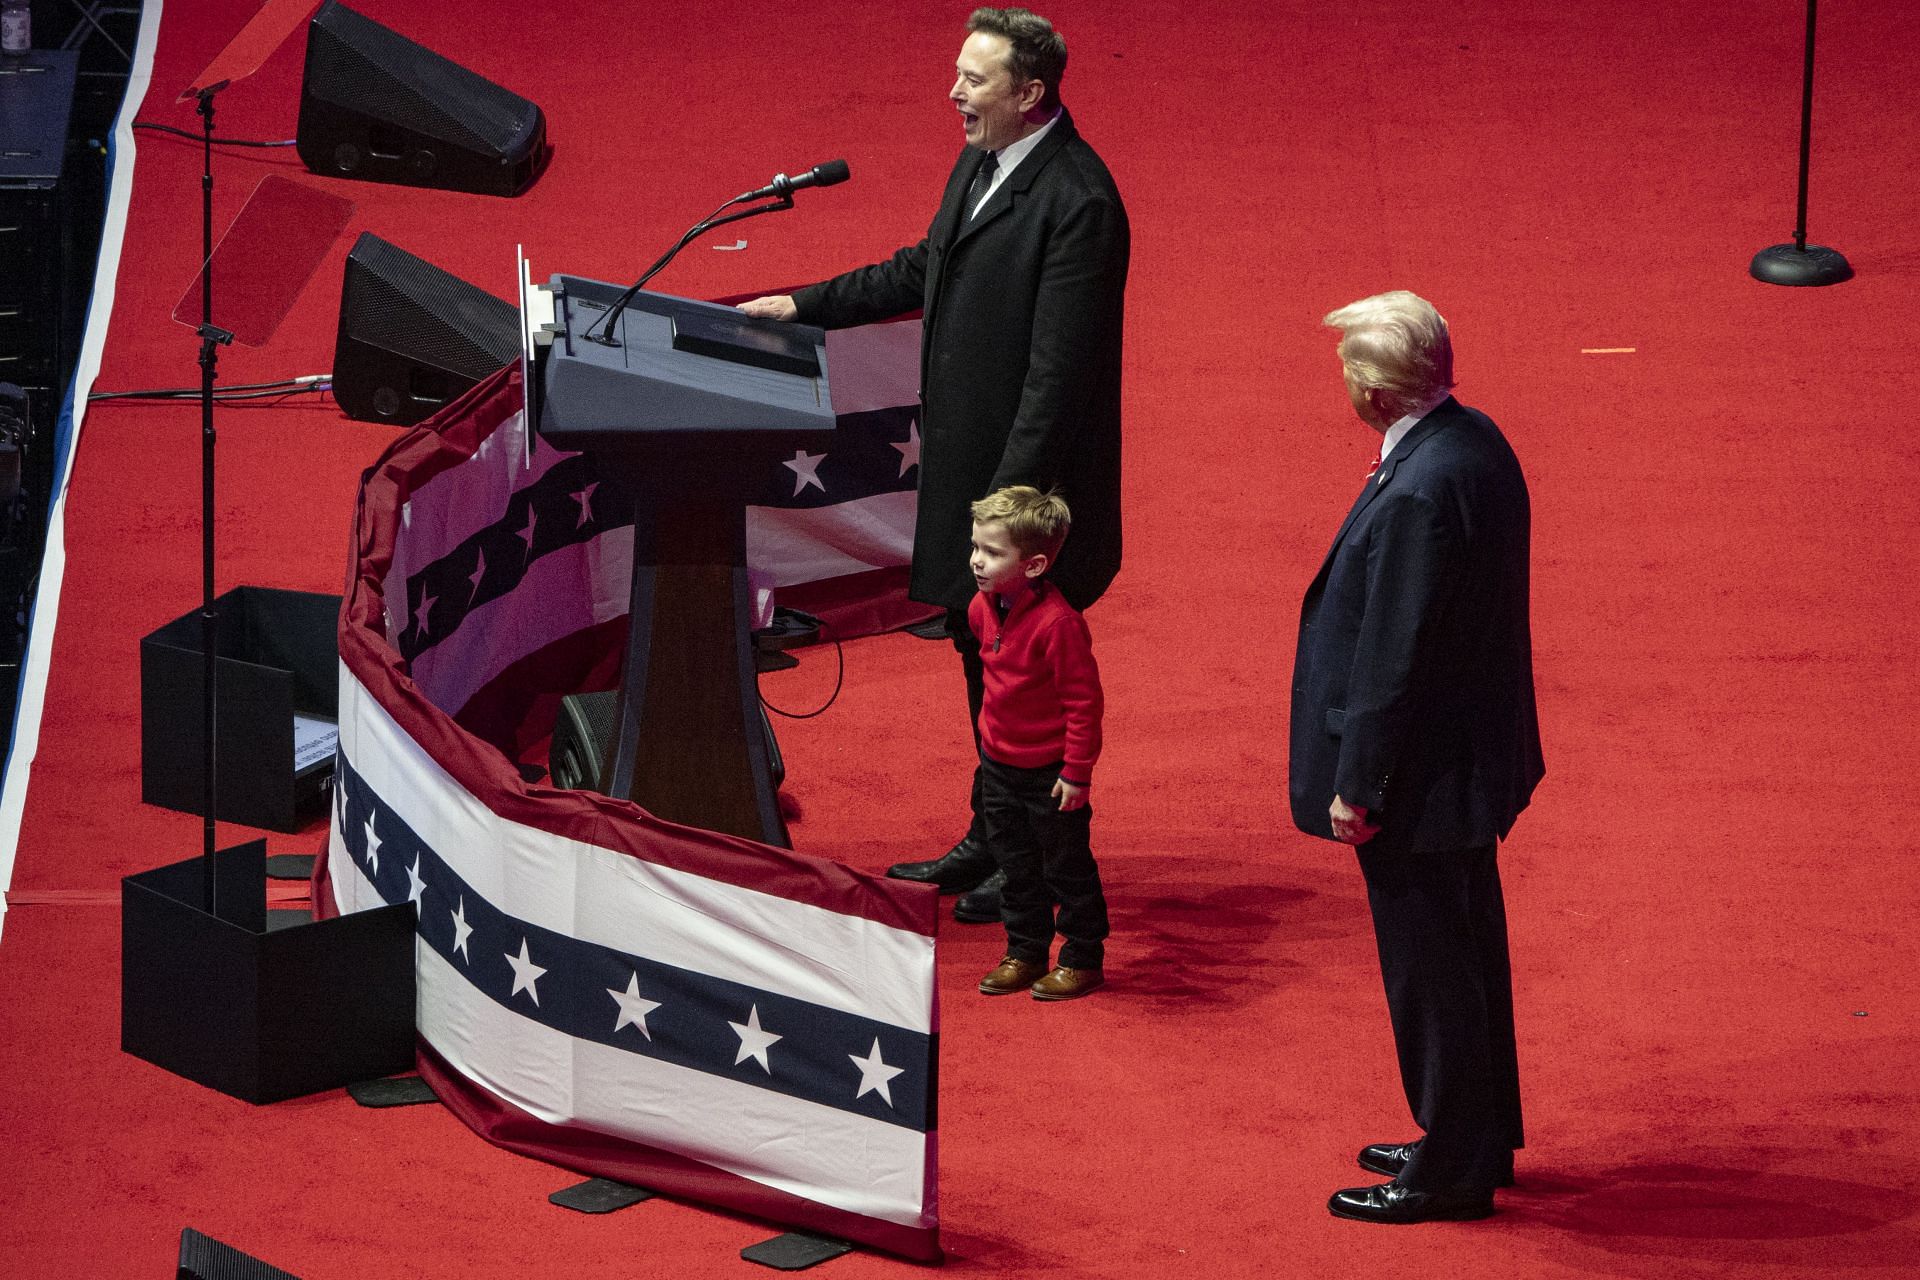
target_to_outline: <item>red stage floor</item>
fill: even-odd
[[[1915,1014],[1908,921],[1920,896],[1916,588],[1913,312],[1920,293],[1920,221],[1912,191],[1920,12],[1897,0],[1831,7],[1823,17],[1812,229],[1851,257],[1858,279],[1820,292],[1757,285],[1747,259],[1791,232],[1803,10],[1798,4],[1218,3],[1067,2],[1050,11],[1073,49],[1065,98],[1126,192],[1134,228],[1127,378],[1128,565],[1091,618],[1110,704],[1095,837],[1116,914],[1108,991],[1061,1008],[971,994],[1002,949],[997,929],[950,925],[943,939],[942,1224],[953,1272],[982,1276],[1685,1277],[1907,1272],[1920,1248]],[[339,1093],[253,1110],[118,1053],[117,878],[194,852],[198,820],[139,804],[137,640],[198,601],[197,408],[97,406],[85,420],[65,514],[65,580],[0,957],[0,1275],[162,1276],[190,1225],[305,1277],[732,1276],[765,1226],[665,1202],[589,1220],[544,1202],[569,1176],[487,1147],[439,1108],[364,1112]],[[1374,448],[1343,398],[1325,311],[1392,286],[1428,295],[1453,322],[1463,398],[1503,424],[1528,470],[1535,510],[1534,631],[1549,775],[1505,854],[1530,1145],[1493,1221],[1394,1232],[1331,1219],[1322,1207],[1364,1142],[1407,1136],[1360,881],[1348,853],[1293,833],[1284,808],[1285,704],[1295,609]],[[551,172],[517,201],[307,178],[290,151],[219,155],[220,222],[271,172],[317,182],[358,202],[355,220],[273,344],[222,358],[223,383],[326,370],[347,243],[367,229],[503,295],[521,242],[538,271],[627,279],[716,202],[775,174],[845,155],[854,181],[743,228],[744,251],[696,244],[656,283],[695,297],[739,293],[871,261],[921,233],[961,137],[944,94],[967,6],[773,3],[538,6],[393,0],[370,15],[542,103],[557,147]],[[848,645],[846,690],[827,716],[782,728],[798,845],[870,869],[939,850],[958,833],[967,745],[950,649],[892,634]],[[338,590],[357,475],[391,436],[320,404],[222,414],[220,582]],[[194,271],[199,149],[143,134],[99,390],[195,384],[194,340],[166,317]],[[192,126],[173,96],[248,16],[245,0],[167,5],[144,118]],[[298,40],[219,100],[223,135],[292,137],[301,68]],[[815,703],[832,686],[831,656],[812,655],[766,687],[783,707]],[[907,1263],[853,1256],[834,1275],[902,1274]],[[311,851],[319,830],[272,840],[274,851]]]

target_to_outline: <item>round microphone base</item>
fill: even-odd
[[[1853,272],[1847,260],[1840,252],[1824,246],[1810,245],[1801,248],[1793,244],[1778,244],[1760,251],[1752,260],[1749,273],[1759,281],[1780,286],[1822,286],[1836,284],[1852,278]]]

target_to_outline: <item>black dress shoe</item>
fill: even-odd
[[[1493,1193],[1459,1194],[1414,1191],[1391,1182],[1377,1186],[1345,1189],[1337,1192],[1329,1199],[1328,1208],[1334,1216],[1362,1221],[1395,1224],[1482,1219],[1494,1213]]]
[[[963,838],[945,854],[933,860],[895,864],[887,870],[887,877],[936,885],[942,894],[963,893],[976,887],[995,871],[993,858],[983,843],[970,834]]]
[[[1406,1166],[1421,1143],[1419,1139],[1405,1144],[1380,1143],[1368,1145],[1358,1154],[1357,1163],[1361,1168],[1391,1177],[1397,1177]],[[1502,1176],[1496,1180],[1496,1187],[1510,1187],[1515,1184],[1510,1160]]]
[[[1420,1142],[1416,1141],[1402,1144],[1382,1143],[1371,1144],[1361,1150],[1357,1158],[1360,1168],[1396,1178],[1409,1161]]]
[[[1002,891],[1006,882],[1006,872],[997,870],[964,895],[956,902],[953,913],[956,920],[967,923],[999,923],[1002,919]]]

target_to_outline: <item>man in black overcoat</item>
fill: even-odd
[[[1529,620],[1529,499],[1521,469],[1505,438],[1487,417],[1454,401],[1450,337],[1441,315],[1415,294],[1399,292],[1370,297],[1329,314],[1356,415],[1383,435],[1382,453],[1303,600],[1292,692],[1289,781],[1293,818],[1302,831],[1355,845],[1369,898],[1404,1090],[1423,1138],[1366,1146],[1358,1162],[1393,1181],[1337,1192],[1328,1205],[1336,1216],[1387,1223],[1483,1217],[1492,1212],[1494,1187],[1512,1183],[1513,1153],[1523,1142],[1505,914],[1495,854],[1544,772],[1535,711]]]
[[[755,299],[741,308],[750,314],[838,328],[923,312],[918,510],[909,593],[913,599],[947,609],[947,628],[963,659],[971,713],[977,723],[982,687],[977,645],[965,616],[975,589],[969,568],[970,503],[1011,484],[1058,490],[1072,508],[1074,527],[1050,578],[1075,609],[1087,609],[1113,580],[1121,559],[1120,444],[1123,304],[1130,249],[1127,215],[1112,177],[1059,101],[1066,46],[1050,23],[1025,9],[980,9],[972,13],[949,98],[959,112],[966,140],[925,238],[880,262],[786,295]],[[948,853],[932,861],[899,864],[889,874],[968,893],[955,914],[978,921],[999,920],[997,877],[983,839],[976,774],[970,830]]]

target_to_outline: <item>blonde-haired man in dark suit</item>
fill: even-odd
[[[1532,677],[1529,612],[1529,497],[1518,460],[1493,421],[1453,399],[1452,345],[1445,321],[1429,303],[1411,293],[1395,292],[1360,300],[1325,317],[1342,335],[1338,351],[1355,415],[1382,436],[1382,453],[1303,600],[1292,692],[1289,783],[1293,818],[1302,831],[1354,845],[1368,893],[1404,1090],[1423,1138],[1366,1146],[1358,1162],[1393,1181],[1337,1192],[1328,1207],[1337,1216],[1380,1223],[1477,1218],[1492,1213],[1494,1187],[1512,1183],[1513,1153],[1523,1142],[1505,913],[1495,854],[1543,774]]]

